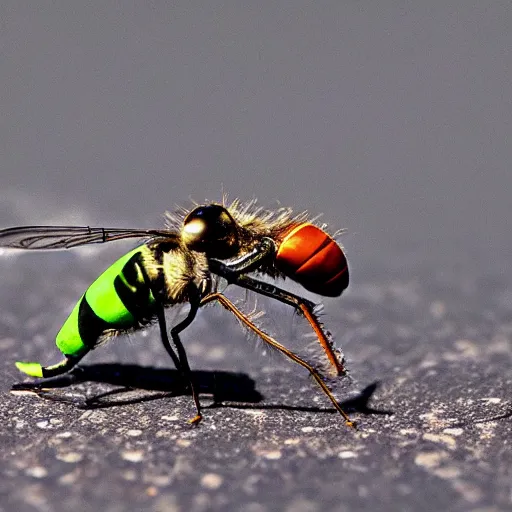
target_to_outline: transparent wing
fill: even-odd
[[[175,231],[165,230],[129,229],[125,228],[115,228],[63,226],[23,226],[4,229],[0,230],[0,247],[9,248],[37,250],[60,249],[66,249],[86,245],[104,243],[117,240],[135,238],[155,239],[172,242],[178,240],[178,235]]]

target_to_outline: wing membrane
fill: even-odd
[[[115,228],[64,226],[23,226],[0,230],[0,247],[21,249],[38,250],[65,249],[86,245],[104,243],[117,240],[134,238],[159,239],[170,241],[175,241],[179,238],[176,232],[168,230],[158,230]]]

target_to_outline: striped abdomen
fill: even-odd
[[[138,327],[148,322],[154,313],[153,308],[155,301],[152,293],[144,277],[143,270],[142,253],[148,249],[143,245],[126,254],[114,263],[93,282],[79,301],[57,335],[56,340],[57,347],[66,355],[78,356],[96,346],[101,335],[110,330],[123,330]]]
[[[284,236],[280,242],[276,256],[276,265],[279,270],[311,292],[332,297],[339,296],[348,285],[349,279],[349,272],[346,258],[340,246],[326,233],[318,227],[308,223],[303,223],[293,228]]]

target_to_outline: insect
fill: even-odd
[[[56,336],[56,345],[65,357],[55,365],[45,367],[36,362],[16,362],[17,369],[30,376],[41,378],[53,377],[68,372],[90,351],[97,347],[106,337],[142,327],[157,319],[163,345],[190,389],[196,408],[196,415],[189,422],[196,424],[202,419],[201,407],[180,333],[191,324],[201,306],[217,301],[251,331],[272,347],[309,371],[314,379],[349,426],[355,426],[338,403],[317,369],[263,331],[229,299],[217,289],[218,278],[223,278],[226,282],[274,299],[292,307],[309,322],[335,375],[346,375],[344,356],[333,346],[329,333],[325,331],[314,310],[314,303],[258,278],[258,274],[273,278],[288,277],[310,291],[323,296],[338,297],[348,285],[349,273],[346,258],[340,246],[325,231],[308,220],[306,214],[294,215],[290,209],[282,208],[276,211],[267,211],[257,207],[254,201],[245,205],[236,200],[229,205],[210,203],[196,206],[190,211],[183,209],[174,214],[167,214],[166,229],[125,229],[90,227],[36,226],[17,227],[0,230],[0,247],[33,250],[62,249],[134,238],[143,239],[143,243],[120,258],[99,276],[84,293]],[[169,340],[164,311],[166,307],[189,302],[190,309],[185,319],[171,329]]]

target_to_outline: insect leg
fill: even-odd
[[[265,237],[259,242],[261,243],[251,251],[238,258],[222,262],[219,260],[213,259],[209,259],[209,264],[210,268],[213,272],[218,273],[217,270],[224,270],[231,275],[238,275],[251,272],[261,266],[264,260],[272,256],[276,250],[275,243],[269,238]]]
[[[191,324],[195,317],[199,307],[197,297],[191,298],[190,302],[191,308],[186,318],[179,324],[171,329],[171,335],[176,351],[173,348],[168,337],[166,324],[164,307],[162,303],[158,298],[158,293],[153,289],[151,281],[143,265],[140,268],[146,283],[156,300],[156,313],[159,325],[162,343],[172,360],[176,368],[180,373],[183,379],[188,382],[197,410],[197,415],[189,421],[193,424],[199,423],[202,417],[199,399],[194,386],[190,368],[185,350],[179,337],[179,333]]]
[[[162,304],[158,301],[157,310],[157,317],[159,325],[162,343],[172,360],[175,366],[178,371],[182,372],[181,364],[179,359],[176,353],[172,347],[168,338],[166,324],[164,308]]]
[[[248,276],[241,275],[237,283],[240,286],[246,288],[280,301],[291,306],[297,311],[305,317],[313,329],[319,342],[326,354],[329,361],[333,366],[339,376],[346,374],[343,357],[338,357],[334,351],[330,337],[321,324],[317,316],[314,312],[315,304],[301,297],[293,294],[271,284],[263,282]]]
[[[229,265],[215,260],[210,260],[210,267],[213,272],[227,280],[228,282],[277,300],[292,307],[306,318],[313,329],[321,346],[325,352],[328,359],[335,369],[338,375],[346,375],[346,371],[343,358],[340,359],[335,353],[328,335],[324,330],[314,311],[315,304],[302,297],[298,296],[269,283],[257,280],[246,275],[237,270],[231,269]]]
[[[198,395],[195,389],[191,372],[186,353],[178,334],[191,324],[195,317],[199,308],[199,304],[198,300],[190,299],[191,308],[186,318],[180,323],[171,329],[171,336],[178,354],[179,360],[179,368],[184,376],[188,381],[197,411],[196,416],[188,421],[192,424],[197,424],[202,420],[201,408]]]
[[[164,306],[162,302],[159,298],[159,294],[153,285],[143,264],[139,264],[138,267],[141,272],[146,285],[153,296],[156,304],[156,315],[158,320],[162,343],[172,360],[177,370],[181,371],[181,366],[180,361],[169,341],[167,331]]]
[[[201,306],[212,301],[218,301],[222,306],[233,314],[240,321],[260,337],[267,343],[286,356],[309,371],[309,372],[333,404],[338,412],[345,420],[347,426],[355,428],[355,423],[351,421],[349,417],[343,410],[323,380],[320,374],[308,363],[293,352],[282,345],[264,332],[252,322],[226,297],[220,293],[216,292],[208,295],[201,300]]]

